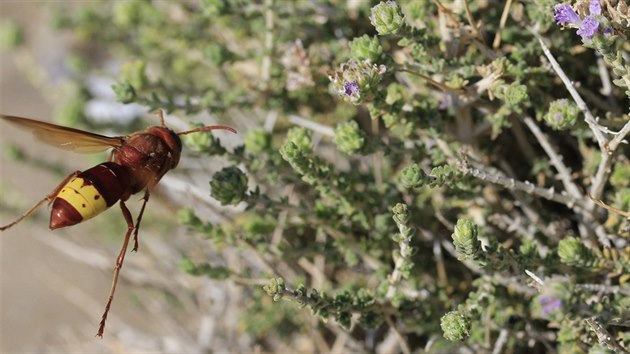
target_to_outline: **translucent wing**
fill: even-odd
[[[2,119],[24,129],[30,130],[37,138],[46,143],[61,149],[82,153],[93,153],[103,151],[112,148],[116,148],[122,146],[124,139],[123,137],[109,137],[80,130],[56,125],[26,118],[4,115],[0,115]]]

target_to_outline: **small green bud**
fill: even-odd
[[[410,273],[414,266],[415,265],[411,262],[405,262],[399,269],[404,279],[408,279],[411,273]],[[411,257],[416,251],[416,249],[412,247],[409,247],[405,249],[407,251],[401,251],[401,256],[407,258]]]
[[[544,117],[545,122],[551,127],[556,130],[563,130],[568,129],[574,126],[580,112],[578,106],[566,99],[560,99],[554,101],[550,104],[549,111]]]
[[[211,190],[211,196],[217,200],[223,205],[235,205],[242,201],[246,196],[248,180],[247,176],[236,166],[233,166],[224,168],[213,175],[212,181],[210,182]]]
[[[318,291],[316,289],[312,289],[312,290],[309,296],[308,296],[310,301],[315,304],[318,304],[321,300],[322,298]]]
[[[358,37],[354,38],[350,44],[351,53],[353,58],[357,60],[364,60],[368,61],[372,63],[376,63],[383,52],[383,50],[377,37],[371,37],[367,35],[363,35],[362,37]]]
[[[408,211],[408,207],[406,204],[402,203],[397,203],[392,209],[393,214],[393,218],[396,223],[396,224],[400,224],[404,225],[408,223],[409,218]]]
[[[348,292],[344,290],[337,294],[334,298],[332,302],[332,304],[333,308],[338,309],[342,309],[352,305],[352,297]]]
[[[302,151],[295,142],[287,141],[280,147],[279,151],[283,159],[292,164],[298,159],[302,157]]]
[[[286,140],[292,142],[297,145],[298,148],[302,150],[310,151],[312,147],[311,132],[301,127],[293,127],[287,131],[287,136]]]
[[[147,85],[148,79],[146,75],[146,62],[143,60],[132,60],[124,63],[121,69],[121,73],[120,77],[119,82],[126,82],[130,84],[135,90],[141,90]]]
[[[302,297],[306,297],[308,296],[308,292],[306,286],[303,284],[299,284],[294,291],[296,296],[300,298]]]
[[[445,339],[455,342],[458,341],[462,341],[466,339],[470,336],[471,321],[466,317],[457,311],[451,311],[444,315],[441,319],[441,327],[443,331],[443,335]]]
[[[507,106],[513,108],[517,108],[522,102],[526,102],[528,100],[527,87],[517,82],[514,82],[510,84],[506,84],[504,81],[500,80],[491,88],[496,97],[504,101]]]
[[[360,152],[365,143],[364,135],[356,121],[349,121],[340,124],[336,127],[334,141],[340,151],[350,155]]]
[[[329,314],[329,311],[327,307],[317,307],[319,308],[314,308],[312,309],[314,315],[319,316],[322,321],[322,322],[327,323]]]
[[[421,187],[427,181],[427,177],[422,170],[418,164],[413,164],[401,170],[400,175],[400,181],[404,188],[412,188]]]
[[[253,130],[247,132],[244,138],[244,142],[245,148],[250,154],[258,154],[268,150],[271,146],[271,134],[261,129]]]
[[[0,23],[0,48],[8,50],[14,49],[20,46],[24,41],[24,36],[22,30],[15,22],[11,21],[4,21]]]
[[[399,34],[405,25],[404,15],[395,1],[388,1],[386,2],[382,2],[371,8],[370,22],[375,28],[379,35],[395,34]]]
[[[283,296],[286,289],[286,286],[283,278],[274,278],[267,284],[263,286],[263,290],[277,302],[281,300]]]
[[[569,237],[560,241],[557,251],[561,262],[570,266],[583,267],[588,267],[592,265],[596,258],[593,252],[585,246],[579,238],[573,237]]]
[[[478,239],[478,235],[477,224],[476,226],[470,218],[463,218],[458,220],[453,233],[451,236],[455,245],[459,260],[465,260],[473,257],[478,254],[481,248],[481,243]]]
[[[366,60],[360,61],[351,60],[341,64],[339,70],[328,74],[331,82],[331,89],[346,101],[356,105],[373,99],[376,91],[377,85],[381,80],[386,70],[386,66],[373,64]]]
[[[383,316],[380,314],[376,312],[372,311],[367,311],[363,313],[362,314],[359,320],[363,327],[373,329],[377,328],[382,324],[383,320]]]
[[[453,186],[457,186],[457,182],[461,181],[463,178],[463,174],[460,170],[453,166],[449,165],[440,165],[442,166],[437,166],[432,169],[428,178],[430,181],[429,185],[431,188],[440,187],[444,185]]]
[[[125,104],[134,102],[136,96],[136,92],[133,86],[130,83],[126,82],[125,83],[115,84],[111,86],[116,95],[118,101]]]
[[[335,319],[342,327],[346,329],[350,328],[351,324],[352,315],[350,312],[344,311],[340,311],[335,314]]]
[[[511,107],[515,107],[529,99],[527,92],[527,87],[524,85],[515,82],[509,85],[508,85],[505,91],[504,101]]]
[[[372,292],[368,290],[365,288],[360,288],[357,293],[354,302],[354,306],[355,306],[360,309],[365,309],[375,304],[376,301]]]

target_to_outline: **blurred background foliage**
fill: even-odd
[[[63,91],[55,111],[56,123],[105,133],[137,130],[151,124],[153,110],[164,109],[174,130],[194,124],[229,124],[240,132],[236,139],[218,133],[187,136],[181,166],[162,181],[162,194],[180,207],[176,220],[185,226],[187,238],[178,249],[179,270],[199,278],[187,295],[171,294],[173,307],[185,307],[179,323],[198,321],[195,309],[213,306],[183,299],[196,291],[220,291],[225,284],[235,285],[240,297],[231,302],[230,340],[212,341],[200,332],[193,350],[349,352],[576,353],[625,352],[630,345],[630,304],[628,226],[626,217],[597,207],[587,193],[623,211],[630,207],[628,147],[613,139],[627,135],[626,50],[627,9],[621,1],[599,0],[600,14],[595,13],[593,1],[572,1],[580,27],[593,15],[601,29],[593,36],[581,36],[554,15],[555,0],[477,1],[283,1],[201,0],[197,1],[100,1],[45,4],[56,32],[71,37],[71,50],[63,66],[68,79],[61,88],[42,85],[42,90]],[[27,56],[19,23],[4,21],[0,30],[2,45],[15,56]],[[585,104],[570,93],[561,76],[569,77]],[[21,161],[34,161],[13,146],[12,156]],[[221,312],[207,312],[212,321],[222,322]],[[563,73],[553,66],[554,56]]]

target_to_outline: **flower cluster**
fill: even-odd
[[[447,340],[452,341],[462,341],[470,336],[471,328],[471,322],[468,318],[457,311],[451,311],[444,315],[441,319],[441,327],[443,331],[443,335]]]
[[[333,90],[341,97],[345,100],[355,104],[360,104],[373,98],[373,92],[386,71],[385,65],[376,65],[367,60],[361,61],[351,60],[341,65],[338,71],[328,74],[331,81]]]
[[[584,41],[590,41],[592,37],[600,32],[600,22],[605,20],[602,15],[600,0],[592,0],[589,5],[589,15],[581,19],[576,12],[568,5],[558,5],[554,11],[554,18],[558,24],[563,24],[578,29],[576,33],[581,36]],[[610,35],[612,31],[611,27],[606,27],[602,32],[606,35]]]
[[[246,197],[248,178],[237,166],[232,166],[224,168],[213,175],[212,181],[210,182],[211,190],[211,196],[217,200],[223,205],[235,205],[241,202]]]
[[[578,106],[566,99],[560,99],[552,102],[549,107],[549,112],[544,117],[545,122],[551,127],[557,130],[563,130],[568,129],[574,126],[580,112]]]

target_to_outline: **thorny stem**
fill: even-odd
[[[554,57],[545,43],[543,39],[535,28],[529,28],[530,32],[537,38],[543,51],[557,75],[559,76],[562,81],[580,110],[584,114],[586,123],[588,124],[594,135],[601,149],[603,149],[606,144],[608,139],[606,137],[603,133],[601,127],[597,122],[590,112],[586,104],[581,97]]]
[[[585,115],[585,120],[591,129],[600,147],[601,153],[601,160],[596,174],[592,179],[592,183],[590,191],[594,198],[600,198],[602,194],[607,180],[612,170],[612,166],[614,161],[613,156],[616,149],[621,142],[630,131],[630,122],[626,123],[622,130],[617,134],[613,140],[609,140],[603,133],[605,129],[599,125],[588,109],[585,103],[547,47],[538,32],[534,29],[530,28],[530,32],[538,39],[542,49],[557,75],[561,78],[567,89],[580,110]],[[589,201],[588,210],[593,210],[595,204]]]
[[[562,158],[551,145],[544,133],[540,129],[532,118],[526,115],[523,120],[530,130],[534,135],[549,157],[551,162],[558,172],[561,180],[568,193],[575,198],[579,198],[583,196],[583,194],[573,182],[571,176],[571,170],[563,163]]]
[[[610,154],[612,154],[623,140],[630,132],[630,121],[624,125],[624,126],[615,136],[610,142],[607,147]]]
[[[500,284],[505,287],[512,289],[518,293],[529,296],[533,296],[537,294],[536,290],[526,285],[522,284],[522,278],[518,277],[507,277],[500,274],[496,273],[491,276],[486,275],[476,264],[469,260],[464,260],[463,263],[469,270],[493,282]],[[441,242],[442,247],[452,256],[456,258],[458,255],[451,241],[443,240]],[[431,233],[425,230],[424,232]]]
[[[497,184],[509,189],[515,189],[527,193],[536,195],[544,198],[553,201],[563,204],[570,208],[574,208],[576,206],[584,208],[584,204],[583,200],[564,194],[560,194],[556,193],[553,187],[549,188],[544,188],[538,187],[528,181],[524,182],[509,178],[501,174],[497,170],[494,174],[485,170],[486,167],[475,163],[474,162],[472,167],[466,164],[460,169],[465,173],[482,180]]]
[[[592,201],[574,197],[566,194],[566,192],[556,193],[553,187],[547,189],[536,186],[529,181],[523,182],[504,176],[500,171],[487,171],[488,167],[473,161],[465,161],[461,160],[458,164],[461,171],[472,176],[504,187],[511,190],[521,191],[529,194],[533,194],[562,204],[582,215]],[[608,235],[600,224],[596,224],[588,226],[583,224],[593,224],[592,217],[586,214],[580,231],[583,237],[588,237],[592,230],[600,243],[606,247],[610,247],[610,241]]]
[[[582,289],[597,292],[613,294],[617,293],[627,295],[625,296],[630,296],[630,289],[625,287],[617,286],[613,285],[595,284],[576,284],[575,287],[577,289]]]

